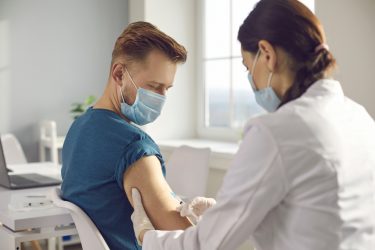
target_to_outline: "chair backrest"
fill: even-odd
[[[5,134],[1,135],[1,139],[3,147],[4,154],[5,160],[7,164],[23,164],[27,163],[27,159],[26,158],[23,150],[17,138],[12,134],[8,133],[9,134]]]
[[[55,121],[51,120],[45,120],[40,123],[40,139],[43,140],[56,140],[57,136],[57,126]]]
[[[195,148],[188,146],[183,145],[174,150],[168,161],[166,165],[167,175],[166,173],[166,178],[173,191],[177,194],[183,197],[188,198],[192,198],[196,196],[204,196],[206,191],[209,167],[209,161],[211,149],[207,148]]]
[[[61,192],[60,188],[54,188],[52,191],[50,196],[55,206],[63,208],[68,209],[72,217],[78,232],[81,243],[84,250],[109,250],[109,248],[101,234],[95,225],[85,212],[76,205],[70,202],[61,199]]]

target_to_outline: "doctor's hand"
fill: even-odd
[[[200,221],[203,214],[207,209],[215,205],[216,203],[215,199],[211,198],[201,197],[195,197],[195,198],[190,201],[191,202],[184,203],[177,207],[177,211],[180,212],[181,217],[187,217],[193,224],[197,224]]]
[[[143,237],[145,233],[149,230],[154,230],[154,228],[145,211],[142,202],[141,196],[139,192],[136,188],[132,188],[132,197],[134,209],[134,211],[131,216],[131,219],[133,223],[133,227],[137,241],[139,245],[142,245]]]

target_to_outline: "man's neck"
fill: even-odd
[[[104,93],[101,97],[93,107],[95,109],[105,109],[113,111],[117,113],[118,113],[118,109],[116,109],[113,103],[110,98],[107,94],[108,93]]]
[[[93,109],[104,109],[112,111],[116,113],[122,118],[128,122],[130,122],[130,120],[128,119],[122,114],[121,109],[121,103],[117,96],[117,95],[118,94],[113,91],[111,91],[110,87],[107,87],[104,93],[101,97],[93,107]]]

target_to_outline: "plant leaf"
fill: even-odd
[[[84,103],[86,104],[84,105],[88,105],[87,106],[93,103],[96,99],[97,98],[93,95],[91,95],[86,98]]]

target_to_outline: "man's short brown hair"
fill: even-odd
[[[172,62],[179,63],[183,63],[186,61],[187,53],[186,49],[181,44],[177,43],[174,39],[158,29],[157,27],[147,22],[140,21],[129,24],[117,40],[112,54],[112,65],[115,61],[115,60],[122,57],[129,62],[134,61],[144,61],[149,53],[153,50],[156,49],[164,53]]]

